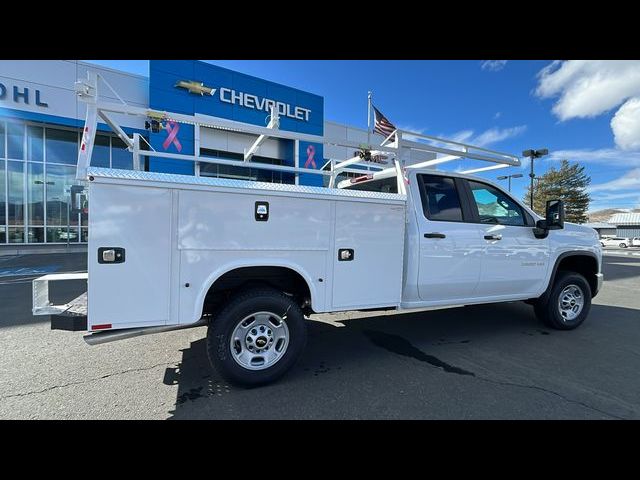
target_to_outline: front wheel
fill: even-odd
[[[233,383],[245,386],[255,386],[272,382],[282,376],[298,359],[306,343],[306,326],[304,316],[299,306],[288,296],[274,289],[264,287],[247,290],[233,298],[220,312],[210,325],[207,334],[207,353],[211,364],[224,378]]]
[[[560,330],[569,330],[574,329],[581,325],[588,315],[591,305],[591,289],[585,278],[578,273],[562,271],[558,273],[555,283],[549,296],[545,302],[538,301],[534,307],[536,316],[545,323],[548,327]]]

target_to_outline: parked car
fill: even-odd
[[[602,247],[609,246],[614,246],[618,247],[625,248],[632,245],[632,244],[629,238],[619,237],[613,237],[609,238],[601,238],[600,241]]]
[[[635,237],[631,238],[630,246],[636,247],[640,247],[640,237]]]

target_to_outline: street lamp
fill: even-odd
[[[510,193],[511,189],[511,179],[514,178],[520,178],[524,176],[521,174],[510,174],[512,175],[500,176],[496,178],[499,180],[503,180],[508,179],[508,190]]]
[[[548,155],[548,149],[540,149],[536,150],[531,149],[523,151],[523,157],[530,157],[531,159],[530,171],[529,176],[531,180],[530,187],[530,207],[533,211],[534,186],[534,180],[535,176],[534,169],[534,159],[539,158],[543,156]]]

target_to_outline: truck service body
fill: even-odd
[[[565,222],[562,202],[550,202],[544,219],[492,182],[467,174],[434,170],[430,164],[400,164],[405,147],[486,160],[517,165],[518,158],[481,149],[474,156],[469,145],[458,151],[408,140],[404,145],[399,131],[395,141],[377,147],[393,160],[394,166],[354,181],[335,183],[340,169],[358,163],[358,155],[342,164],[331,163],[329,188],[91,167],[90,160],[96,113],[107,121],[109,112],[139,114],[161,121],[194,121],[184,116],[98,103],[95,80],[81,86],[78,95],[88,97],[87,121],[78,164],[78,176],[87,181],[89,214],[87,294],[78,302],[56,307],[48,302],[47,282],[71,278],[52,274],[34,281],[34,314],[52,314],[52,328],[90,331],[86,342],[94,344],[138,335],[208,324],[208,352],[212,365],[230,381],[251,386],[276,380],[292,366],[305,345],[305,315],[351,310],[392,309],[399,310],[522,300],[533,304],[536,314],[550,327],[569,330],[581,324],[602,284],[600,244],[595,230]],[[276,123],[250,131],[258,136],[281,135]],[[229,122],[207,117],[209,127],[229,127]],[[380,156],[368,146],[361,149],[361,158]],[[140,153],[138,143],[130,143],[135,155]],[[162,153],[144,151],[145,155],[168,156]],[[309,169],[292,168],[297,174]]]

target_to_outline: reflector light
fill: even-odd
[[[92,326],[92,330],[99,330],[108,329],[112,328],[112,324],[97,324],[99,325],[94,325]]]

